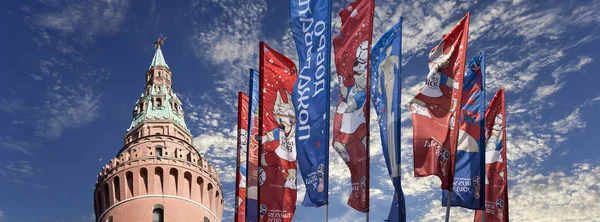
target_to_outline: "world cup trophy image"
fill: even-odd
[[[324,189],[324,164],[320,164],[317,170],[317,174],[319,179],[319,184],[317,190],[318,192],[322,192]]]
[[[431,146],[435,148],[435,152],[438,157],[438,161],[439,161],[442,172],[442,175],[445,176],[447,172],[447,164],[450,156],[450,152],[442,146],[442,144],[434,138],[430,138]]]
[[[291,94],[281,88],[277,94],[273,109],[273,115],[278,125],[278,127],[262,136],[261,141],[264,145],[266,151],[260,156],[261,166],[275,166],[283,164],[289,166],[296,161],[297,154],[295,144],[295,110],[292,101]],[[286,182],[282,186],[288,189],[296,190],[296,169],[285,167],[287,170]],[[261,178],[262,180],[264,175],[264,181],[269,179],[267,174],[262,171]],[[286,101],[282,96],[282,90],[285,95]]]
[[[496,202],[496,206],[498,210],[497,217],[498,218],[501,220],[503,219],[503,208],[505,203],[504,202],[502,199],[498,199]]]

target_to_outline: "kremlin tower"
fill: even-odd
[[[124,145],[108,165],[104,166],[98,176],[94,192],[94,208],[97,222],[161,222],[165,221],[172,222],[221,222],[223,206],[223,198],[219,176],[215,170],[199,153],[192,145],[192,136],[185,123],[181,102],[172,89],[172,73],[163,56],[161,48],[164,38],[154,43],[156,51],[146,75],[146,85],[144,91],[136,102],[131,124],[124,136]]]

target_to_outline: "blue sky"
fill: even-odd
[[[74,1],[49,0],[35,1],[16,1],[0,0],[0,28],[5,31],[0,37],[0,77],[3,83],[0,92],[0,221],[93,221],[92,194],[97,173],[123,146],[123,136],[131,120],[131,111],[144,86],[144,74],[155,52],[150,44],[163,35],[168,37],[162,51],[173,72],[174,88],[185,105],[186,121],[194,136],[194,146],[219,169],[226,199],[225,221],[232,221],[236,121],[235,104],[238,89],[247,89],[248,68],[257,68],[258,41],[263,40],[296,61],[297,55],[290,31],[288,1],[264,0],[127,1],[123,0]],[[591,221],[600,217],[600,149],[596,149],[600,131],[600,91],[595,83],[600,81],[593,68],[599,66],[600,32],[600,0],[566,1],[552,0],[538,1],[410,1],[376,0],[374,40],[404,16],[403,45],[403,154],[402,179],[407,201],[407,213],[410,221],[440,221],[445,213],[440,203],[439,179],[412,177],[411,123],[407,103],[420,87],[427,73],[426,54],[467,11],[472,12],[468,58],[475,57],[482,49],[487,51],[487,96],[488,102],[498,88],[506,87],[508,144],[510,215],[514,221]],[[371,130],[372,220],[380,221],[386,217],[392,194],[392,186],[387,175],[373,114]],[[340,157],[331,150],[330,221],[351,221],[364,216],[345,205],[349,190],[349,172]],[[322,219],[324,210],[298,206],[295,221],[312,221]],[[473,217],[470,211],[452,208],[452,221],[469,221]],[[340,0],[333,3],[334,26],[341,25],[337,13],[350,1]],[[304,198],[301,185],[298,200]]]

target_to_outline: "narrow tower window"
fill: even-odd
[[[162,107],[162,99],[161,98],[158,98],[156,99],[157,103],[157,107]]]
[[[120,183],[119,178],[118,176],[114,178],[113,182],[113,186],[115,198],[117,202],[120,201],[121,201],[120,192]]]
[[[158,205],[155,205],[153,210],[152,213],[152,222],[164,222],[164,210],[162,205],[156,204]]]
[[[156,156],[162,156],[162,147],[157,147],[155,148],[156,150]]]
[[[155,168],[154,187],[154,193],[158,194],[162,194],[163,192],[163,172],[162,168],[158,167]]]
[[[148,172],[146,168],[141,168],[140,171],[140,181],[142,185],[141,190],[139,195],[146,195],[148,192]]]
[[[126,198],[129,198],[133,196],[133,173],[130,171],[126,173],[127,187]]]

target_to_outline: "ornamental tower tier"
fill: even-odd
[[[167,221],[171,222],[186,221],[220,222],[222,218],[223,200],[219,176],[215,170],[198,152],[191,144],[193,138],[185,123],[181,102],[172,89],[172,73],[164,58],[160,47],[166,38],[160,38],[154,44],[156,51],[146,75],[146,85],[144,91],[137,101],[133,110],[133,119],[124,137],[124,145],[110,163],[104,166],[98,176],[94,192],[94,205],[96,220],[100,222],[125,221],[149,221],[158,222]]]

